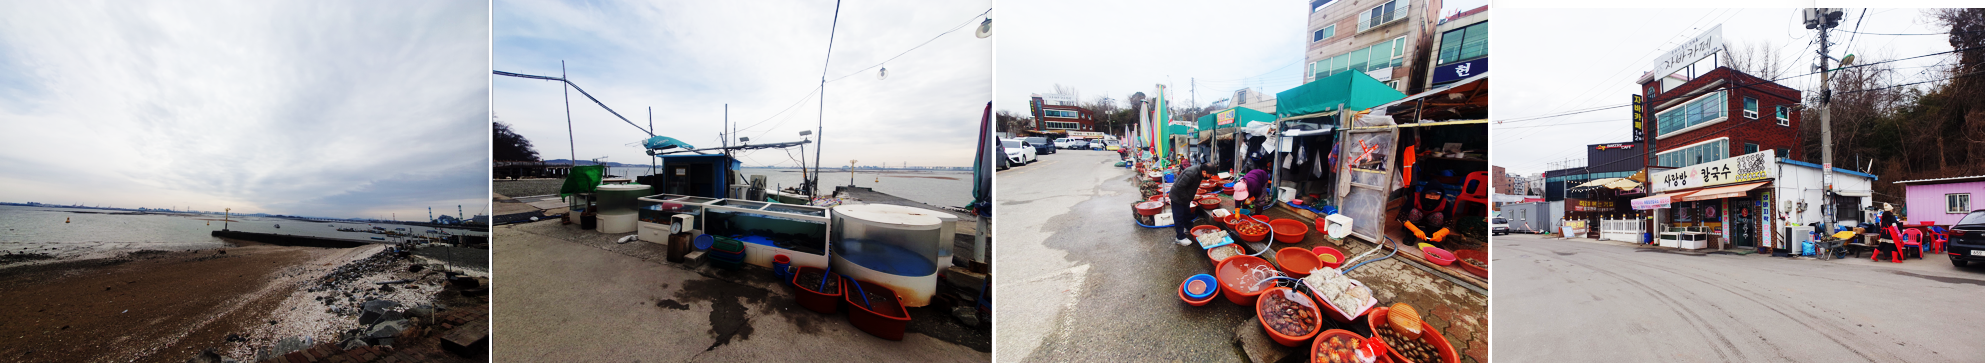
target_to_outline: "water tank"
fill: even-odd
[[[829,259],[834,271],[854,279],[869,281],[889,287],[902,297],[906,306],[925,306],[935,292],[942,245],[950,242],[949,236],[943,236],[946,212],[901,206],[876,204],[839,205],[834,208],[832,230],[829,243]]]
[[[611,184],[599,186],[596,191],[597,199],[597,215],[600,222],[597,228],[600,233],[627,233],[637,231],[638,211],[638,198],[652,194],[652,188],[646,185],[634,184]]]

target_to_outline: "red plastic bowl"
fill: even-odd
[[[1196,237],[1203,233],[1220,230],[1220,228],[1216,226],[1208,225],[1201,225],[1191,228],[1188,232],[1188,234],[1194,237],[1196,243]]]
[[[1255,224],[1259,225],[1259,223],[1243,221],[1238,221],[1233,226],[1233,227],[1242,240],[1249,242],[1258,242],[1263,240],[1269,233],[1265,225],[1262,231],[1253,234],[1242,232],[1240,228],[1245,225],[1251,224]],[[1261,218],[1254,218],[1258,221]]]
[[[1297,247],[1286,247],[1277,251],[1275,257],[1280,269],[1291,277],[1299,278],[1306,277],[1310,272],[1321,266],[1321,262],[1313,252]]]
[[[1436,247],[1427,246],[1422,248],[1422,250],[1428,260],[1438,265],[1446,266],[1455,262],[1456,258],[1451,252]]]
[[[1202,197],[1196,201],[1202,209],[1209,210],[1217,209],[1221,207],[1221,200],[1216,197]]]
[[[1441,363],[1459,363],[1459,355],[1452,346],[1439,331],[1434,329],[1431,325],[1422,321],[1422,340],[1436,348],[1440,357]],[[1389,329],[1387,315],[1389,308],[1383,307],[1376,307],[1371,309],[1367,318],[1369,328],[1376,333],[1380,329]],[[1388,350],[1388,356],[1396,362],[1413,363],[1397,353],[1396,351]],[[1385,341],[1382,335],[1375,334],[1374,339],[1378,339],[1390,347],[1398,347],[1402,344],[1398,342]]]
[[[1238,220],[1239,216],[1236,214],[1229,214],[1228,216],[1224,217],[1217,218],[1216,220],[1224,226],[1231,228],[1235,226],[1234,225]]]
[[[1362,347],[1363,343],[1367,338],[1350,331],[1341,329],[1330,329],[1319,333],[1315,336],[1310,353],[1310,362],[1317,363],[1325,362],[1316,358],[1325,347],[1327,340],[1333,337],[1348,337]],[[1385,361],[1385,357],[1379,357],[1379,361]],[[1360,347],[1360,352],[1365,348]]]
[[[1207,255],[1211,261],[1217,265],[1218,263],[1223,262],[1227,259],[1232,259],[1233,257],[1243,255],[1245,250],[1240,249],[1240,246],[1235,244],[1228,244],[1230,245],[1225,245],[1206,250]],[[1214,250],[1230,249],[1234,252],[1225,259],[1214,258]]]
[[[1138,214],[1148,216],[1159,214],[1164,207],[1163,202],[1151,201],[1147,201],[1145,202],[1140,202],[1134,206]]]
[[[1315,304],[1320,303],[1307,294],[1301,293],[1291,294],[1312,304],[1308,308],[1315,321],[1309,328],[1309,333],[1299,336],[1290,336],[1282,334],[1269,326],[1267,321],[1258,317],[1257,319],[1273,340],[1282,345],[1289,347],[1295,347],[1310,341],[1321,331],[1321,323],[1323,318],[1319,309]],[[1263,295],[1281,293],[1285,291],[1295,291],[1286,287],[1273,287],[1262,292]],[[1259,304],[1264,304],[1268,300],[1258,299],[1255,308],[1258,316],[1262,308]]]
[[[1457,264],[1464,270],[1483,278],[1488,278],[1488,272],[1486,266],[1477,266],[1459,260],[1464,259],[1473,259],[1487,264],[1489,260],[1485,252],[1478,250],[1459,250],[1454,252]]]
[[[1186,285],[1182,284],[1176,292],[1181,300],[1193,306],[1203,306],[1208,304],[1215,300],[1220,293],[1219,289],[1215,288],[1212,294],[1201,300],[1192,300],[1185,292]],[[1193,281],[1188,280],[1188,284]]]
[[[1340,267],[1345,260],[1345,256],[1338,250],[1327,246],[1319,246],[1312,249],[1312,253],[1317,256],[1320,263],[1325,267],[1335,268]]]
[[[1259,296],[1266,288],[1250,293],[1240,291],[1236,289],[1235,284],[1255,284],[1259,281],[1237,281],[1238,276],[1243,272],[1250,270],[1257,266],[1273,268],[1267,261],[1258,257],[1247,255],[1237,255],[1220,262],[1216,268],[1215,278],[1220,282],[1221,292],[1229,301],[1242,306],[1253,306]]]
[[[1303,241],[1309,227],[1298,221],[1291,219],[1276,219],[1269,223],[1275,228],[1273,228],[1277,242],[1288,243],[1297,243]]]

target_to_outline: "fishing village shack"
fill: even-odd
[[[1868,222],[1861,211],[1872,206],[1870,197],[1875,175],[1836,168],[1832,186],[1822,185],[1820,167],[1814,164],[1778,158],[1775,150],[1768,149],[1749,154],[1657,172],[1649,176],[1653,195],[1632,200],[1632,207],[1638,210],[1652,210],[1658,243],[1663,246],[1693,249],[1754,249],[1761,253],[1789,253],[1802,242],[1814,240],[1813,232],[1833,233],[1834,227],[1815,229],[1814,225],[1853,228]],[[1827,208],[1836,211],[1832,220],[1825,218]]]

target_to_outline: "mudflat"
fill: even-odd
[[[353,254],[377,250],[372,248],[338,249],[255,245],[218,249],[126,252],[116,257],[59,261],[0,268],[0,361],[145,362],[185,361],[206,348],[223,346],[230,334],[247,332],[259,325],[271,325],[270,313],[298,289],[298,281],[317,277]]]

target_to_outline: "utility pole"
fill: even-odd
[[[651,154],[651,170],[650,174],[652,179],[652,175],[657,174],[657,167],[656,156]],[[655,129],[653,125],[652,110],[652,106],[648,107],[649,130],[654,131]],[[654,182],[659,183],[659,180]]]
[[[1821,74],[1820,117],[1822,145],[1822,196],[1821,209],[1824,225],[1831,226],[1837,221],[1835,204],[1826,202],[1831,198],[1823,198],[1833,192],[1832,140],[1830,126],[1830,99],[1831,95],[1828,62],[1830,58],[1828,37],[1828,30],[1838,25],[1839,10],[1834,8],[1815,8],[1807,10],[1806,25],[1808,29],[1818,29],[1819,59],[1818,67]],[[1827,228],[1820,233],[1831,232],[1831,228]]]
[[[577,162],[576,155],[576,142],[573,133],[570,109],[569,94],[571,86],[569,80],[565,67],[565,63],[561,59],[561,72],[562,88],[564,93],[566,114],[568,126],[568,142],[571,162],[575,167]]]

